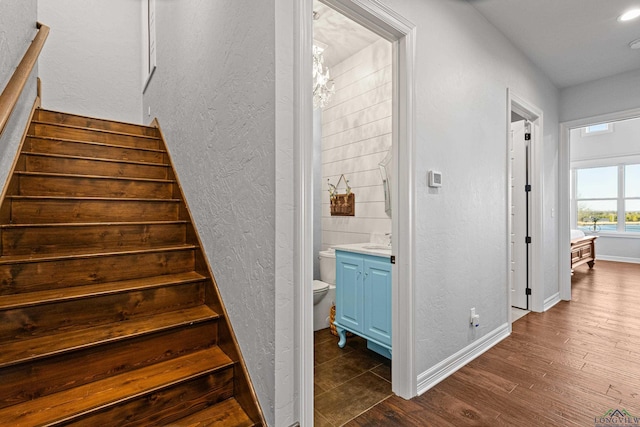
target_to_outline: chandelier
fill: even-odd
[[[324,59],[322,54],[324,49],[313,44],[313,104],[314,108],[324,108],[329,102],[335,90],[335,86],[333,81],[330,77],[329,69],[324,66]]]

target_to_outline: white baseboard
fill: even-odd
[[[631,263],[640,264],[640,258],[623,257],[613,256],[603,255],[597,254],[595,264],[597,266],[597,260],[610,261],[627,263]]]
[[[509,323],[505,323],[493,331],[479,339],[428,370],[418,375],[417,380],[417,391],[419,396],[446,378],[471,361],[479,356],[502,340],[510,335]]]
[[[561,301],[560,294],[559,292],[544,300],[544,304],[543,309],[545,312]]]

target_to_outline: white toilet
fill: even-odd
[[[335,286],[336,271],[335,258],[335,252],[332,248],[324,251],[319,251],[320,275],[321,280],[313,280],[313,292],[314,306],[318,304],[327,294],[331,285]]]
[[[335,301],[336,288],[335,284],[336,272],[335,252],[332,248],[328,250],[319,252],[320,272],[320,276],[321,280],[314,280],[313,283],[314,314],[314,331],[320,330],[329,327],[329,317],[331,308]]]

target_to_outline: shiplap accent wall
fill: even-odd
[[[378,164],[384,159],[392,145],[392,47],[390,42],[381,39],[339,64],[331,67],[330,71],[335,83],[335,92],[331,101],[322,114],[322,178],[319,189],[322,193],[322,249],[341,244],[368,242],[372,233],[391,233],[391,220],[385,212],[383,185]],[[347,178],[356,198],[355,217],[330,216],[328,181],[336,185],[341,174]],[[344,185],[339,188],[344,192]]]

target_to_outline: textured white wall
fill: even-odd
[[[0,2],[0,94],[5,87],[34,37],[36,33],[37,9],[36,0],[5,0]],[[19,146],[20,141],[28,120],[30,112],[37,94],[37,85],[36,80],[38,69],[37,63],[30,77],[0,139],[0,182],[4,187]]]
[[[467,2],[434,0],[384,0],[386,4],[416,24],[416,177],[416,257],[414,261],[416,270],[416,368],[420,374],[508,321],[507,308],[507,87],[544,111],[543,145],[544,203],[543,209],[544,243],[544,298],[558,292],[557,218],[551,218],[551,208],[557,209],[558,92],[548,78]],[[443,172],[443,186],[435,191],[427,187],[427,173],[431,168]],[[475,307],[482,320],[479,328],[469,328],[468,316],[470,307]]]
[[[560,93],[560,121],[563,122],[592,117],[609,113],[631,110],[640,107],[640,69],[562,89]]]
[[[275,54],[276,25],[274,2],[257,2],[250,0],[182,1],[156,2],[157,26],[157,69],[144,95],[142,110],[158,117],[188,202],[266,417],[270,425],[290,425],[294,420],[281,421],[275,413],[290,409],[293,398],[293,288],[291,280],[293,221],[293,188],[285,188],[276,195],[276,182],[293,186],[292,140],[287,126],[292,126],[292,95],[284,93],[280,103],[276,103],[281,84],[291,86],[292,42],[292,11],[281,24],[281,52],[287,53],[285,58]],[[288,125],[276,129],[276,111],[283,114]],[[276,257],[285,260],[276,272]],[[287,14],[286,4],[277,12]],[[276,310],[285,320],[276,320]],[[153,119],[145,114],[145,123]],[[276,345],[282,346],[276,357]]]
[[[318,184],[318,190],[322,196],[322,249],[341,244],[369,242],[371,233],[391,233],[391,220],[385,212],[384,194],[381,175],[378,164],[384,159],[392,145],[392,65],[391,61],[392,47],[390,42],[381,39],[341,63],[331,67],[330,71],[335,83],[335,94],[322,113],[322,179]],[[356,198],[355,217],[331,216],[327,180],[336,186],[342,173],[347,178]],[[345,187],[341,184],[340,189],[342,193]]]
[[[588,135],[584,135],[580,128],[570,130],[570,151],[572,167],[588,167],[594,163],[586,162],[593,159],[599,164],[606,164],[617,165],[621,160],[615,158],[619,157],[636,156],[640,155],[640,120],[639,118],[613,122],[613,132]],[[573,164],[576,162],[583,162],[579,164]]]
[[[142,50],[141,5],[137,0],[46,0],[38,2],[38,19],[52,28],[40,61],[39,75],[42,81],[43,107],[66,112],[136,123],[141,123],[142,87]]]

